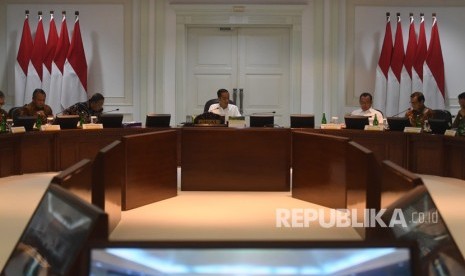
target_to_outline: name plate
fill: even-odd
[[[445,131],[444,135],[446,136],[450,136],[455,137],[457,133],[457,131],[455,130],[449,129]]]
[[[371,125],[365,125],[364,130],[371,131],[384,131],[384,126],[382,125],[373,126]]]
[[[328,124],[321,124],[320,128],[323,129],[342,129],[342,124],[338,124],[330,123]]]
[[[422,128],[418,127],[405,127],[404,129],[404,133],[420,133],[422,132]]]
[[[61,130],[60,125],[42,125],[40,128],[41,131],[57,131]]]
[[[237,117],[230,116],[228,120],[228,127],[239,128],[244,128],[246,127],[246,123],[245,118],[244,116],[235,116]]]
[[[82,125],[82,129],[103,129],[103,124],[93,124],[89,123],[91,124],[84,124]]]
[[[26,131],[24,126],[21,126],[17,127],[11,127],[11,133],[15,134],[16,133],[25,133]]]
[[[221,124],[221,121],[220,120],[210,119],[199,119],[198,122],[198,124]]]

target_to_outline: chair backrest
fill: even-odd
[[[433,114],[432,118],[437,119],[442,119],[447,121],[449,126],[453,125],[452,124],[452,117],[451,113],[447,110],[435,109],[434,111],[433,109]]]
[[[204,113],[207,112],[208,112],[209,108],[212,104],[215,104],[219,102],[218,98],[214,98],[216,99],[211,99],[206,102],[204,108]],[[234,101],[230,100],[229,101],[230,104],[235,104]]]
[[[20,114],[20,112],[22,107],[13,107],[9,110],[8,115],[8,117],[13,119],[13,120],[17,118]]]

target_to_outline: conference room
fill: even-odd
[[[29,11],[28,22],[33,40],[37,37],[38,12],[42,10],[44,34],[47,42],[50,29],[50,11],[53,10],[57,33],[60,38],[64,10],[71,43],[79,25],[87,68],[86,95],[98,92],[105,96],[104,112],[110,117],[118,117],[118,127],[90,126],[86,129],[60,129],[1,134],[0,181],[11,202],[22,202],[20,195],[36,192],[35,198],[22,216],[12,240],[18,241],[41,198],[53,182],[85,202],[99,206],[108,215],[107,247],[114,247],[119,242],[128,248],[131,241],[137,246],[161,247],[160,242],[182,243],[187,242],[225,242],[224,247],[238,245],[261,247],[253,242],[289,242],[292,248],[305,241],[307,247],[331,247],[340,240],[340,248],[357,241],[366,246],[378,236],[378,227],[353,226],[349,227],[276,227],[277,210],[321,210],[327,219],[334,210],[345,209],[360,212],[391,207],[405,195],[426,187],[421,193],[431,196],[459,254],[465,244],[461,235],[461,215],[452,205],[461,201],[465,156],[463,137],[409,129],[405,131],[343,128],[345,115],[359,107],[359,95],[363,92],[373,93],[373,107],[382,110],[384,117],[403,117],[402,111],[409,107],[410,98],[401,103],[407,105],[401,110],[400,93],[396,112],[378,107],[377,72],[388,22],[391,26],[393,47],[397,36],[399,11],[405,51],[408,46],[410,15],[412,11],[416,36],[420,32],[421,12],[423,14],[427,46],[431,38],[434,12],[440,37],[445,76],[443,106],[435,106],[426,100],[425,105],[436,110],[445,110],[454,116],[460,110],[457,97],[463,90],[460,75],[462,37],[460,25],[463,5],[454,0],[441,3],[418,1],[373,3],[369,1],[258,1],[250,2],[225,1],[220,4],[207,1],[103,1],[90,4],[77,2],[17,3],[0,0],[0,11],[6,19],[0,34],[5,42],[1,54],[0,89],[6,93],[5,109],[24,105],[32,99],[17,94],[16,65],[25,19],[25,9]],[[241,112],[246,127],[229,127],[206,122],[196,125],[193,117],[203,116],[206,102],[216,98],[216,90],[226,88],[233,103]],[[79,102],[81,98],[65,99],[52,108],[56,116],[66,106]],[[2,203],[2,220],[22,206],[8,206]],[[251,127],[254,117],[271,117],[274,121]],[[307,125],[292,125],[292,117],[313,120]],[[55,91],[46,94],[50,106],[57,104]],[[12,243],[2,259],[6,263],[16,243]],[[21,194],[10,190],[13,182],[22,187]],[[160,124],[155,121],[161,117],[166,121]],[[323,113],[329,123],[322,124]]]

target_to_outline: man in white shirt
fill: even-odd
[[[372,95],[369,93],[364,92],[366,93],[362,93],[359,97],[359,103],[361,108],[360,108],[356,110],[352,111],[351,115],[360,116],[366,116],[370,117],[369,119],[371,125],[376,114],[379,124],[383,124],[383,116],[381,112],[373,108],[372,107]]]
[[[213,104],[210,106],[208,112],[210,112],[223,116],[225,116],[225,121],[228,121],[229,116],[241,116],[237,106],[232,104],[229,104],[229,94],[228,90],[224,89],[219,89],[217,92],[219,103]]]

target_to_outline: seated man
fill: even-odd
[[[458,128],[462,122],[463,125],[465,125],[465,92],[462,92],[462,93],[458,95],[458,101],[460,106],[460,110],[458,112],[452,125],[452,128]]]
[[[430,119],[433,115],[433,113],[431,109],[425,106],[424,102],[425,100],[423,93],[419,92],[415,92],[410,95],[411,100],[410,102],[412,108],[408,111],[406,112],[405,117],[409,118],[409,119],[411,126],[416,127],[421,127],[424,125],[424,121]]]
[[[357,109],[351,112],[351,115],[358,116],[367,116],[371,118],[369,120],[371,125],[373,121],[375,116],[375,114],[379,123],[379,124],[383,124],[383,116],[381,112],[373,108],[372,107],[372,95],[369,93],[365,93],[360,94],[359,99],[360,109]]]
[[[38,89],[35,89],[32,96],[32,100],[30,103],[23,106],[20,112],[20,116],[30,116],[39,117],[43,125],[47,122],[47,117],[52,116],[53,116],[53,113],[51,107],[45,104],[46,97],[46,93],[42,89],[36,88]]]
[[[2,108],[2,107],[5,103],[5,96],[3,92],[1,90],[0,93],[0,121],[3,120],[3,119],[8,117],[8,112],[3,109]]]
[[[219,103],[213,104],[210,106],[208,112],[210,112],[223,116],[225,116],[225,121],[228,121],[229,116],[241,116],[237,106],[232,104],[229,104],[229,94],[228,90],[224,89],[219,89],[217,92]]]
[[[85,123],[91,123],[91,116],[95,116],[99,117],[103,111],[104,97],[101,93],[96,93],[86,102],[80,102],[73,105],[64,110],[62,114],[69,115],[78,115],[83,116]]]

